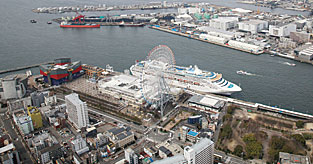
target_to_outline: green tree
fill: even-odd
[[[303,128],[304,126],[304,122],[299,120],[299,121],[296,122],[297,129],[298,128]]]
[[[271,139],[270,143],[271,147],[272,148],[276,150],[278,150],[282,149],[286,142],[285,139],[282,138],[277,136],[273,136]]]
[[[248,159],[249,158],[260,158],[260,157],[262,153],[262,146],[261,142],[257,141],[256,136],[255,138],[255,134],[251,133],[247,134],[243,137],[243,140],[246,144],[246,151],[245,151]]]
[[[223,128],[221,130],[221,134],[220,134],[222,139],[229,138],[232,136],[232,129],[230,125],[231,124],[225,124]]]
[[[300,134],[295,134],[291,136],[293,137],[293,138],[300,143],[305,147],[306,146],[306,142],[304,137]]]
[[[234,150],[233,154],[235,154],[237,156],[241,157],[243,152],[243,147],[241,145],[237,145]]]

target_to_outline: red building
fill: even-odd
[[[70,58],[62,58],[58,59],[55,59],[54,64],[40,65],[40,74],[43,75],[44,79],[45,82],[50,84],[51,85],[59,85],[65,82],[66,82],[70,81],[79,77],[83,74],[81,63],[80,61],[73,62],[72,63]]]

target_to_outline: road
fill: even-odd
[[[148,129],[146,128],[141,125],[137,125],[132,122],[126,120],[122,118],[117,117],[109,114],[90,107],[88,107],[88,112],[94,113],[98,115],[102,115],[101,116],[106,118],[108,122],[108,119],[117,122],[121,123],[130,127],[138,132],[142,134]]]
[[[20,156],[22,163],[27,164],[32,164],[36,162],[34,160],[33,162],[30,154],[28,150],[27,150],[22,142],[22,139],[20,135],[15,131],[17,129],[15,128],[14,129],[11,127],[15,127],[12,125],[11,119],[13,122],[13,119],[8,118],[5,114],[1,114],[0,119],[1,117],[0,122],[1,126],[6,130],[11,137],[13,141],[14,145]]]

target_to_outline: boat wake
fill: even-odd
[[[295,63],[283,62],[279,62],[282,64],[290,66],[294,66],[293,67],[297,65]]]
[[[237,74],[241,75],[254,76],[262,76],[260,75],[259,75],[251,73],[241,70],[240,70],[236,72]]]

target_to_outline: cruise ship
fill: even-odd
[[[144,61],[137,62],[130,67],[130,71],[133,76],[141,77],[143,72],[147,75],[156,76],[156,72],[163,72],[164,77],[168,85],[176,87],[190,90],[195,92],[204,94],[211,93],[225,95],[230,95],[233,93],[242,91],[242,89],[237,85],[231,82],[224,79],[221,74],[207,71],[199,69],[196,65],[194,66],[186,67],[168,64],[161,61],[153,60],[148,60]]]

